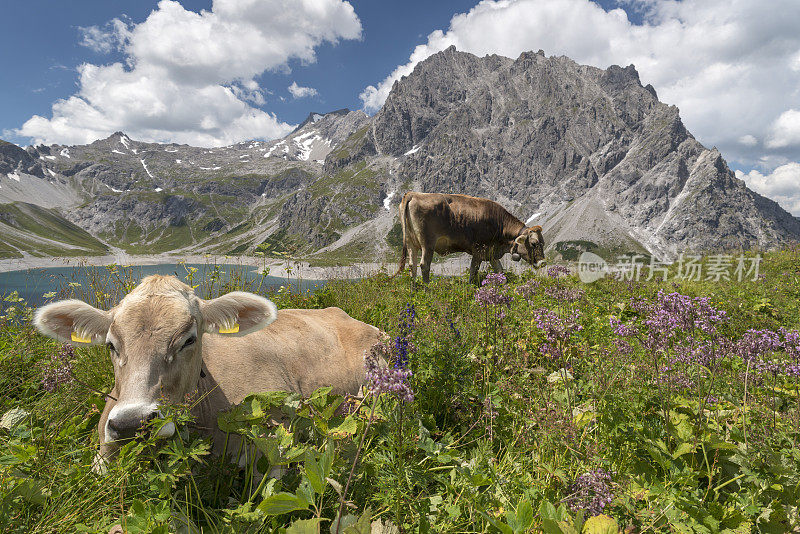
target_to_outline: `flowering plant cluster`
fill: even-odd
[[[563,302],[574,302],[580,300],[584,297],[585,293],[582,289],[576,288],[572,289],[553,286],[545,288],[544,293],[547,296],[555,300]]]
[[[655,302],[632,299],[631,307],[644,315],[645,336],[639,336],[639,330],[633,325],[623,323],[615,317],[610,317],[610,324],[616,337],[615,342],[619,350],[628,351],[630,347],[624,338],[638,337],[646,349],[654,353],[669,355],[669,361],[658,370],[667,375],[677,373],[678,364],[709,366],[727,356],[737,356],[758,372],[800,377],[800,332],[782,327],[776,331],[765,329],[760,330],[750,329],[737,341],[730,341],[727,337],[719,335],[718,328],[729,320],[726,313],[713,307],[709,299],[704,297],[691,297],[677,293],[666,293],[660,290]],[[692,380],[677,377],[679,383],[690,384]],[[777,353],[784,353],[786,358],[776,358]]]
[[[615,496],[612,487],[612,477],[606,470],[599,468],[579,475],[569,487],[570,496],[565,500],[573,511],[585,510],[592,516],[600,515]]]
[[[398,325],[399,333],[394,341],[396,356],[394,367],[403,369],[407,368],[408,362],[408,355],[411,344],[411,335],[415,326],[416,312],[415,308],[413,304],[408,304],[402,313],[400,317]]]
[[[500,288],[508,281],[503,273],[491,273],[483,280],[482,285],[475,293],[475,300],[481,307],[492,308],[509,305],[511,301],[511,297],[503,293]],[[500,318],[504,317],[504,312],[499,311]]]
[[[548,268],[547,273],[548,277],[555,279],[560,277],[562,275],[566,276],[570,274],[570,271],[568,267],[564,265],[553,265]]]
[[[543,331],[545,339],[540,348],[541,352],[560,362],[564,361],[564,348],[568,343],[573,334],[581,331],[583,327],[578,321],[580,315],[578,311],[575,311],[571,314],[562,316],[545,308],[533,309],[533,321],[539,329]]]
[[[782,327],[777,331],[749,329],[736,344],[734,349],[736,354],[758,371],[764,373],[769,373],[776,375],[782,374],[796,378],[800,377],[800,332]],[[787,358],[782,360],[775,358],[775,353],[784,352]]]
[[[410,402],[414,400],[414,394],[408,383],[413,373],[404,367],[398,367],[396,355],[392,353],[392,349],[383,341],[378,341],[365,355],[366,378],[370,391],[377,396],[386,393],[396,396],[404,402]],[[394,360],[396,364],[391,367],[385,364]]]
[[[55,356],[44,368],[42,378],[42,387],[48,392],[52,393],[61,385],[73,381],[72,372],[73,366],[72,361],[74,358],[74,349],[72,345],[68,344],[62,344]]]

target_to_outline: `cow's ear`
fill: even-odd
[[[34,316],[34,324],[41,333],[63,342],[90,344],[104,344],[112,319],[111,312],[100,310],[79,300],[66,300],[49,304],[38,309]]]
[[[542,226],[538,225],[537,225],[530,227],[530,231],[535,232],[541,232],[542,230]]]
[[[263,297],[251,293],[235,291],[208,301],[201,301],[201,312],[206,332],[225,335],[242,336],[265,327],[274,321],[277,317],[277,309],[274,303]]]

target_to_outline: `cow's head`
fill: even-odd
[[[207,301],[196,296],[191,288],[173,276],[148,276],[112,310],[104,311],[78,300],[67,300],[49,304],[36,311],[34,323],[41,332],[62,342],[107,345],[116,377],[112,395],[117,399],[111,409],[106,409],[100,423],[101,454],[105,455],[117,449],[119,440],[130,439],[144,423],[158,415],[160,401],[180,402],[195,389],[201,376],[202,354],[202,336],[204,332],[227,335],[241,336],[264,327],[277,318],[277,309],[271,301],[251,293],[235,292]],[[169,436],[176,430],[169,422],[160,431],[160,435]]]
[[[525,228],[514,241],[511,250],[511,257],[513,261],[519,261],[523,259],[532,265],[536,268],[544,267],[546,264],[544,253],[544,240],[542,234],[542,227],[539,225]]]

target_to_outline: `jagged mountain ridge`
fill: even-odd
[[[185,145],[138,142],[120,132],[87,145],[69,146],[56,145],[21,148],[11,144],[0,146],[0,169],[7,180],[0,179],[0,203],[28,202],[49,207],[60,206],[65,217],[109,244],[135,252],[152,252],[180,249],[224,253],[239,248],[239,252],[251,249],[276,230],[280,231],[279,222],[289,208],[283,205],[288,196],[298,193],[320,178],[324,156],[369,118],[361,111],[339,110],[328,114],[314,113],[287,137],[269,142],[252,141],[219,148],[201,148]]]
[[[347,251],[350,260],[370,258],[387,249],[385,238],[395,221],[395,206],[406,189],[454,192],[493,198],[530,223],[543,224],[547,242],[558,251],[573,245],[607,252],[642,251],[667,259],[684,250],[765,248],[800,239],[800,222],[773,202],[747,189],[731,172],[717,150],[704,148],[685,128],[675,107],[659,102],[654,87],[642,86],[634,66],[603,69],[580,65],[565,57],[546,57],[543,52],[522,54],[516,59],[494,56],[479,57],[450,48],[419,63],[411,74],[396,82],[383,108],[371,118],[360,112],[313,113],[285,138],[269,142],[253,141],[215,149],[136,142],[121,133],[85,146],[0,147],[0,202],[29,201],[38,184],[66,196],[56,201],[68,219],[108,243],[134,252],[172,250],[236,253],[250,251],[266,240],[272,250]],[[11,197],[2,173],[28,187]]]
[[[412,73],[395,84],[383,108],[374,116],[372,142],[374,154],[389,154],[401,160],[398,172],[424,191],[449,191],[493,198],[528,220],[544,226],[546,239],[551,243],[585,240],[613,249],[640,249],[662,257],[673,257],[681,249],[699,250],[765,247],[800,238],[800,222],[772,201],[749,190],[727,166],[718,151],[706,149],[685,129],[676,107],[660,103],[653,87],[642,86],[634,66],[601,69],[580,65],[565,57],[545,57],[544,52],[524,53],[515,60],[498,56],[478,57],[449,48],[418,64]]]

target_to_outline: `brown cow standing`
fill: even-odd
[[[416,278],[416,268],[421,250],[422,256],[421,270],[424,283],[429,282],[431,263],[434,251],[441,255],[464,251],[472,255],[469,282],[475,284],[480,263],[488,260],[496,272],[503,272],[499,259],[510,251],[515,262],[524,259],[536,268],[545,266],[542,226],[528,227],[497,203],[487,199],[455,194],[409,192],[404,195],[399,208],[401,226],[403,230],[403,244],[399,267],[395,276],[403,270],[410,249],[412,278]]]

